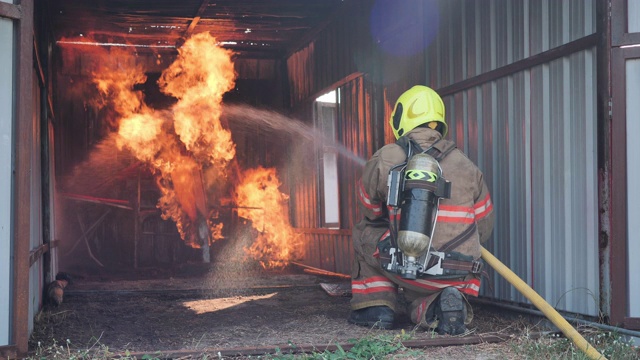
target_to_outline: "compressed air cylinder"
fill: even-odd
[[[405,256],[412,258],[418,258],[426,252],[430,244],[430,238],[434,223],[437,209],[436,182],[440,174],[438,162],[430,155],[423,153],[412,156],[408,163],[405,171],[404,186],[401,202],[401,216],[398,234],[398,246]]]

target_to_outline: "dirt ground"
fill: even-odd
[[[101,345],[116,353],[127,351],[137,353],[178,352],[188,350],[215,353],[214,349],[241,349],[268,347],[312,346],[322,349],[329,344],[346,344],[351,340],[378,334],[392,335],[411,332],[411,340],[432,339],[438,335],[415,329],[405,314],[400,314],[397,328],[389,331],[370,329],[349,324],[346,320],[349,313],[349,295],[331,296],[321,288],[320,283],[348,285],[349,280],[312,274],[297,265],[284,270],[264,271],[256,264],[219,263],[213,264],[196,264],[169,271],[141,271],[136,274],[100,274],[93,276],[71,274],[75,281],[65,291],[64,302],[58,307],[46,306],[38,316],[30,344],[30,350],[49,344],[54,340],[59,344],[70,342],[72,348],[84,349]],[[470,328],[475,330],[470,336],[485,335],[522,335],[522,331],[536,331],[530,319],[515,315],[507,315],[502,311],[486,306],[474,305],[475,316]],[[486,344],[449,347],[434,347],[421,350],[430,359],[458,357],[468,359],[517,358],[510,345]]]

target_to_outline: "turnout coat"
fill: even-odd
[[[391,168],[406,161],[407,157],[406,149],[396,143],[386,145],[377,151],[366,164],[356,190],[359,200],[359,205],[363,218],[355,226],[352,233],[355,256],[352,272],[352,306],[354,310],[370,306],[385,305],[395,309],[395,295],[398,285],[415,292],[430,295],[436,294],[447,286],[455,286],[464,294],[477,296],[480,284],[480,275],[476,274],[457,279],[440,280],[424,278],[413,280],[401,279],[399,275],[393,274],[383,271],[379,263],[377,249],[378,242],[386,237],[389,231],[390,217],[389,210],[386,205],[388,173]],[[445,155],[439,162],[445,179],[451,181],[451,195],[449,199],[441,199],[435,232],[432,241],[432,247],[439,251],[446,245],[451,247],[451,239],[463,239],[450,250],[479,259],[481,254],[480,245],[489,238],[493,229],[494,217],[490,194],[481,171],[453,142],[443,139],[439,132],[425,127],[417,127],[403,136],[415,141],[424,151],[433,146],[436,154]]]

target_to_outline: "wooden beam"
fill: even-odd
[[[106,205],[125,209],[130,210],[134,209],[128,200],[102,198],[85,195],[68,193],[61,192],[58,194],[62,197],[73,200],[94,203],[102,204]]]
[[[21,19],[22,15],[21,7],[19,5],[15,5],[4,2],[0,2],[0,17],[13,19],[17,20]]]
[[[308,265],[293,261],[290,262],[290,263],[299,267],[303,268],[304,271],[310,273],[317,275],[329,276],[336,277],[344,279],[351,279],[351,275],[342,274],[313,267],[312,267]]]
[[[196,14],[190,23],[184,34],[183,38],[186,38],[193,33],[193,31],[197,25],[202,15],[206,9],[209,4],[210,0],[203,0]]]
[[[46,253],[48,252],[59,245],[59,240],[55,240],[49,243],[44,243],[42,244],[37,248],[31,251],[30,250],[29,261],[30,266],[31,266]]]
[[[30,267],[39,259],[43,256],[42,255],[50,250],[50,246],[49,243],[45,243],[43,244],[42,244],[37,248],[31,251],[30,250],[29,261]]]
[[[33,42],[37,71],[38,69],[38,77],[40,81],[41,86],[43,89],[47,89],[46,77],[45,77],[41,59],[38,49],[38,45],[37,40],[34,35],[34,44]],[[51,118],[55,120],[55,116],[53,106],[53,102],[51,92],[46,91],[46,98],[48,106],[48,110],[50,113]]]
[[[11,207],[13,215],[13,235],[12,239],[14,260],[13,267],[13,293],[12,336],[11,342],[15,344],[19,355],[26,355],[28,350],[29,298],[29,257],[31,230],[31,223],[30,219],[31,211],[31,171],[38,171],[39,167],[31,168],[31,152],[34,139],[32,135],[34,117],[33,96],[33,30],[34,26],[33,15],[33,0],[20,0],[20,8],[22,12],[17,29],[16,64],[14,69],[17,81],[15,94],[16,104],[16,109],[14,121],[14,160],[13,189],[14,199]]]
[[[36,63],[35,65],[37,69],[38,78],[40,82],[41,87],[46,88],[47,84],[46,83],[46,79],[44,73],[40,56],[38,49],[38,45],[37,40],[34,35],[33,44],[33,49],[35,57]]]

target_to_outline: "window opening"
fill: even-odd
[[[339,228],[340,224],[339,199],[338,162],[338,152],[335,146],[335,142],[337,138],[337,105],[339,97],[339,89],[328,92],[317,98],[315,102],[315,124],[316,128],[320,129],[323,136],[322,141],[322,145],[318,152],[318,158],[319,162],[318,166],[320,174],[319,178],[320,218],[321,226],[327,228]]]

